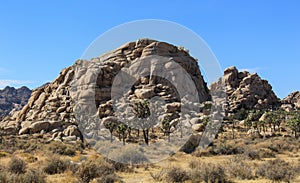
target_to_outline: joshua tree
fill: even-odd
[[[104,123],[105,128],[107,128],[110,132],[110,140],[112,143],[113,139],[113,133],[116,128],[117,128],[118,124],[116,122],[112,121],[109,121]]]
[[[168,142],[170,142],[170,138],[171,128],[172,127],[170,123],[171,123],[170,117],[167,116],[167,118],[166,116],[162,122],[162,128],[161,128],[165,136],[168,136]]]
[[[147,145],[149,144],[149,133],[150,125],[146,123],[148,123],[148,121],[146,120],[150,115],[150,111],[149,104],[150,104],[149,100],[143,100],[141,101],[136,102],[133,104],[131,104],[132,110],[136,117],[137,122],[135,125],[140,129],[142,129],[143,133],[144,140]]]
[[[125,140],[127,136],[126,132],[128,129],[127,125],[126,125],[122,123],[120,123],[117,127],[117,132],[119,135],[119,137],[120,141],[122,137],[123,145],[125,145]]]
[[[251,111],[248,116],[245,120],[245,124],[248,128],[253,127],[254,129],[258,129],[258,122],[261,116],[262,116],[262,112],[258,110],[253,110],[255,111]]]
[[[291,115],[289,121],[288,119],[288,124],[292,131],[293,131],[295,138],[297,138],[297,133],[300,132],[300,115],[298,111],[294,112]]]

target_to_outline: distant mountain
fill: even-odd
[[[0,117],[3,117],[9,115],[9,114],[13,109],[16,110],[20,110],[27,102],[31,94],[31,90],[28,88],[24,86],[20,88],[16,89],[17,88],[7,86],[2,90],[0,90]]]

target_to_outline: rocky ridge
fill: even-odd
[[[46,133],[52,135],[51,139],[54,140],[72,141],[82,139],[78,126],[80,122],[77,110],[76,106],[80,108],[79,110],[92,114],[93,113],[103,121],[107,118],[112,118],[114,115],[111,98],[111,88],[114,78],[120,70],[141,58],[152,56],[158,56],[167,58],[179,64],[188,73],[190,78],[194,81],[198,94],[199,102],[203,102],[210,99],[209,91],[200,72],[197,61],[193,58],[183,49],[167,43],[146,39],[142,39],[135,42],[128,43],[113,51],[96,58],[94,58],[89,61],[79,60],[73,65],[62,70],[58,77],[52,82],[34,90],[26,105],[21,110],[6,118],[0,123],[0,127],[4,130],[6,134],[17,134],[22,135],[36,133]],[[175,120],[178,116],[180,104],[179,103],[178,93],[172,84],[162,78],[145,76],[140,78],[133,86],[127,96],[132,99],[148,99],[155,96],[160,97],[166,102],[165,109],[168,116]],[[91,119],[87,119],[86,125],[92,125]],[[94,105],[94,109],[90,109],[91,103]],[[85,126],[88,130],[89,126]],[[199,104],[192,104],[197,106]]]
[[[297,92],[294,92],[290,94],[286,97],[283,99],[282,100],[282,104],[287,105],[289,104],[293,106],[291,107],[295,107],[300,108],[300,93],[299,91],[295,91]]]
[[[31,94],[31,90],[28,88],[24,86],[20,88],[16,89],[17,88],[7,86],[2,90],[0,90],[0,117],[8,116],[10,112],[13,112],[21,109],[27,102]]]
[[[279,105],[280,101],[274,92],[273,93],[272,86],[266,80],[262,79],[257,73],[251,74],[246,71],[239,72],[236,67],[230,67],[225,69],[223,78],[225,83],[225,89],[227,96],[227,101],[228,107],[227,105],[228,112],[236,112],[242,108],[247,110],[258,109],[269,109]],[[211,86],[211,91],[215,90],[219,87],[219,83],[213,83]]]

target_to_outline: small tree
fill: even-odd
[[[170,142],[170,138],[171,128],[172,127],[170,123],[171,121],[170,116],[169,118],[168,116],[164,118],[162,122],[162,126],[161,130],[162,130],[165,136],[168,136],[168,142]]]
[[[149,125],[145,119],[149,117],[150,115],[150,111],[149,104],[150,104],[149,100],[144,100],[136,102],[135,103],[130,105],[132,108],[132,110],[135,115],[138,119],[138,123],[136,124],[139,129],[142,129],[143,133],[144,140],[147,145],[149,144]]]
[[[116,122],[112,121],[108,121],[104,123],[105,128],[107,128],[110,132],[110,140],[112,143],[113,139],[113,133],[116,128],[117,128],[118,124]]]
[[[291,115],[289,120],[288,121],[288,126],[290,127],[294,134],[295,138],[297,138],[297,133],[300,132],[300,115],[298,111],[294,112]]]
[[[272,129],[270,130],[276,132],[276,126],[280,131],[280,126],[283,121],[285,121],[286,115],[285,111],[281,109],[279,109],[275,111],[270,111],[266,113],[264,122],[266,123],[264,124],[269,124],[269,127]]]
[[[123,144],[124,146],[125,144],[125,140],[127,136],[127,133],[126,132],[128,128],[127,125],[126,125],[122,123],[120,123],[117,127],[117,132],[119,135],[120,141],[122,138]]]
[[[253,127],[254,129],[258,129],[258,122],[261,116],[262,116],[262,112],[259,110],[254,110],[252,111],[251,111],[245,120],[245,126],[246,124],[247,128],[249,128]]]

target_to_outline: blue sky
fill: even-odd
[[[176,22],[192,30],[204,39],[214,53],[223,69],[229,66],[235,65],[240,69],[247,69],[257,73],[263,78],[268,80],[279,97],[284,97],[293,91],[300,90],[299,82],[300,74],[300,1],[258,0],[223,0],[192,0],[188,1],[178,0],[168,1],[164,0],[140,1],[133,0],[129,1],[104,0],[78,1],[72,1],[68,0],[62,1],[55,0],[51,1],[2,1],[0,3],[0,88],[5,85],[18,86],[25,85],[34,88],[56,78],[62,68],[72,65],[76,59],[80,58],[83,53],[93,40],[111,28],[130,21],[145,19],[161,19]]]

